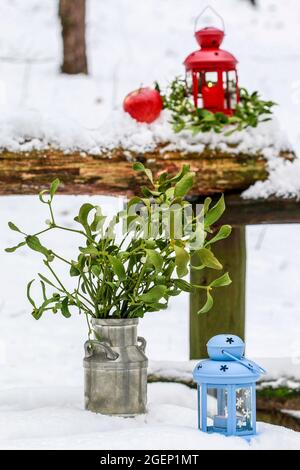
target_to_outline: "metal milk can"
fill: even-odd
[[[130,416],[146,413],[147,395],[147,372],[148,360],[145,354],[146,340],[137,336],[138,317],[132,319],[92,319],[92,323],[97,339],[88,341],[85,344],[84,372],[85,376],[85,408],[93,412],[109,415]]]

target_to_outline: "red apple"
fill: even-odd
[[[144,87],[146,88],[141,88],[130,93],[126,96],[123,103],[123,107],[124,111],[129,113],[132,118],[139,122],[151,123],[159,117],[160,113],[163,108],[163,103],[162,98],[158,91],[148,87]]]

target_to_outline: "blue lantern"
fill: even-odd
[[[238,336],[229,334],[227,335],[218,335],[211,338],[207,344],[209,359],[200,361],[196,366],[193,373],[194,380],[197,384],[198,396],[198,426],[201,431],[210,433],[215,432],[227,435],[250,436],[256,434],[256,381],[266,372],[260,366],[244,357],[245,344]]]

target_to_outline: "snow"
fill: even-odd
[[[116,111],[107,122],[101,127],[99,133],[103,136],[99,143],[100,147],[105,148],[112,148],[119,147],[141,153],[146,151],[153,150],[160,145],[162,146],[161,152],[172,150],[179,150],[184,153],[193,152],[201,152],[206,148],[215,149],[236,154],[241,153],[248,153],[253,154],[260,153],[263,155],[277,157],[281,150],[289,150],[290,146],[285,135],[279,129],[278,123],[274,120],[262,123],[256,128],[249,127],[240,132],[236,132],[229,136],[226,136],[227,128],[219,134],[213,132],[201,133],[194,135],[189,131],[185,131],[175,134],[170,123],[171,118],[171,114],[168,110],[164,110],[161,115],[154,123],[149,125],[138,123],[132,119],[129,115],[123,112]]]
[[[258,181],[255,183],[242,193],[242,197],[246,199],[248,198],[253,199],[266,198],[270,196],[274,196],[286,199],[289,198],[293,198],[300,199],[300,162],[298,158],[294,162],[286,161],[276,158],[274,158],[268,162],[269,174],[267,181]]]
[[[47,145],[56,145],[66,151],[77,149],[98,153],[101,146],[109,144],[121,121],[124,131],[119,137],[129,148],[149,148],[163,138],[182,148],[187,144],[194,148],[207,144],[208,134],[198,141],[190,138],[173,142],[165,113],[151,131],[144,125],[140,127],[119,110],[124,96],[131,90],[158,80],[165,83],[171,78],[182,73],[182,61],[195,47],[192,31],[194,17],[201,8],[197,0],[150,0],[143,2],[116,0],[108,5],[95,0],[88,1],[88,35],[90,76],[67,77],[58,74],[61,50],[56,0],[1,1],[0,8],[0,56],[1,66],[0,89],[0,146],[27,151]],[[71,319],[46,315],[38,322],[32,318],[25,294],[26,284],[42,269],[40,256],[23,249],[12,255],[3,252],[4,247],[14,245],[19,236],[7,229],[7,221],[12,220],[33,233],[48,216],[37,197],[0,197],[1,286],[0,291],[0,443],[1,448],[178,448],[287,448],[300,449],[299,434],[275,426],[259,423],[259,434],[249,444],[241,439],[202,435],[196,430],[195,391],[178,384],[150,384],[149,389],[149,414],[131,420],[93,415],[83,410],[83,382],[82,359],[86,330],[85,319],[75,314]],[[286,145],[285,134],[298,153],[300,149],[300,135],[297,119],[299,103],[299,59],[298,45],[300,6],[298,1],[263,0],[257,13],[246,1],[227,0],[226,5],[218,0],[211,2],[224,16],[228,33],[224,47],[235,53],[239,60],[240,82],[250,89],[259,89],[263,97],[277,101],[276,118],[284,132],[273,131],[276,121],[262,125],[263,144],[272,172],[271,178],[250,196],[269,195],[275,189],[284,195],[298,195],[299,163],[278,165],[278,159],[273,163],[273,149]],[[247,356],[256,360],[268,369],[268,378],[274,386],[284,383],[298,387],[300,363],[299,267],[300,263],[299,226],[247,227],[247,317],[246,330]],[[188,296],[184,294],[171,303],[167,311],[150,314],[140,322],[139,333],[146,337],[151,370],[176,371],[190,378],[188,355]],[[104,212],[111,215],[123,201],[114,197],[57,197],[55,205],[60,222],[70,224],[80,205],[87,200],[102,205]],[[71,257],[75,253],[76,240],[55,235],[48,239],[51,246]],[[238,145],[248,148],[251,143],[249,128]],[[263,145],[254,139],[253,145]]]
[[[258,435],[252,438],[250,442],[238,437],[226,437],[218,435],[210,435],[199,432],[196,424],[197,410],[196,391],[179,384],[159,384],[149,384],[149,398],[148,413],[134,418],[123,418],[103,416],[84,411],[82,405],[82,391],[80,387],[60,387],[7,389],[0,394],[1,403],[0,412],[0,449],[148,449],[161,449],[165,450],[180,449],[231,449],[240,450],[275,449],[297,449],[300,445],[300,434],[287,429],[260,423],[258,427]]]
[[[291,410],[287,410],[283,409],[284,410],[280,410],[284,413],[296,418],[300,420],[300,411]]]
[[[62,117],[41,114],[40,112],[31,110],[23,112],[2,115],[0,119],[0,147],[12,151],[25,151],[45,149],[49,146],[61,149],[67,152],[80,151],[99,154],[104,151],[120,147],[124,149],[140,153],[154,150],[159,146],[163,146],[162,151],[179,150],[183,152],[201,152],[206,148],[215,149],[236,154],[243,152],[256,154],[258,152],[264,156],[276,158],[281,150],[289,150],[290,147],[285,136],[280,132],[276,120],[262,123],[256,128],[248,128],[240,132],[234,133],[230,136],[225,136],[227,129],[219,134],[211,132],[194,135],[189,131],[175,134],[170,123],[171,117],[170,112],[166,110],[162,112],[160,117],[152,125],[135,122],[127,113],[120,110],[114,112],[106,122],[97,129],[85,129],[73,120]]]
[[[99,153],[99,149],[95,149],[96,144],[91,134],[83,129],[75,120],[68,119],[62,116],[54,116],[42,114],[36,110],[27,110],[1,115],[0,120],[0,139],[1,147],[10,151],[19,152],[28,152],[32,150],[42,150],[51,146],[55,148],[69,152],[78,150],[93,153]]]

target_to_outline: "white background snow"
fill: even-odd
[[[196,429],[196,397],[194,391],[177,384],[154,384],[149,386],[149,415],[132,420],[97,416],[83,410],[82,369],[83,343],[87,335],[84,319],[75,315],[69,320],[48,315],[38,322],[32,319],[25,295],[26,284],[42,268],[39,256],[22,249],[15,255],[4,254],[2,248],[15,244],[18,236],[7,229],[7,221],[12,220],[29,231],[39,228],[47,216],[37,197],[0,197],[1,286],[0,291],[0,447],[5,448],[251,448],[300,448],[299,434],[262,424],[258,425],[261,433],[250,445],[239,439],[200,435]],[[115,0],[111,2],[88,0],[87,25],[90,77],[66,77],[58,73],[61,51],[56,0],[2,0],[0,4],[0,141],[8,136],[31,135],[39,128],[41,142],[51,129],[53,141],[68,141],[70,147],[75,146],[78,135],[90,136],[120,105],[125,94],[141,84],[150,85],[155,80],[166,82],[175,75],[183,72],[182,63],[186,55],[196,47],[192,32],[194,18],[207,2],[184,0]],[[299,225],[247,227],[248,260],[247,271],[247,355],[272,364],[270,371],[276,379],[279,364],[290,378],[300,378],[300,317],[299,308],[300,266]],[[259,89],[264,97],[277,102],[276,115],[280,125],[296,150],[300,152],[300,132],[298,114],[300,98],[300,4],[295,0],[260,0],[260,9],[254,10],[244,0],[210,1],[224,17],[227,33],[225,47],[239,58],[240,83],[251,89]],[[188,298],[183,294],[167,311],[149,315],[140,323],[140,331],[148,340],[148,355],[151,361],[186,361],[188,357]],[[87,197],[57,197],[56,209],[61,222],[70,223],[78,208]],[[48,240],[58,250],[72,256],[75,247],[74,240],[55,236]],[[91,201],[101,204],[105,213],[112,214],[118,202],[115,198],[94,197]],[[291,177],[289,171],[281,185],[287,189]]]

